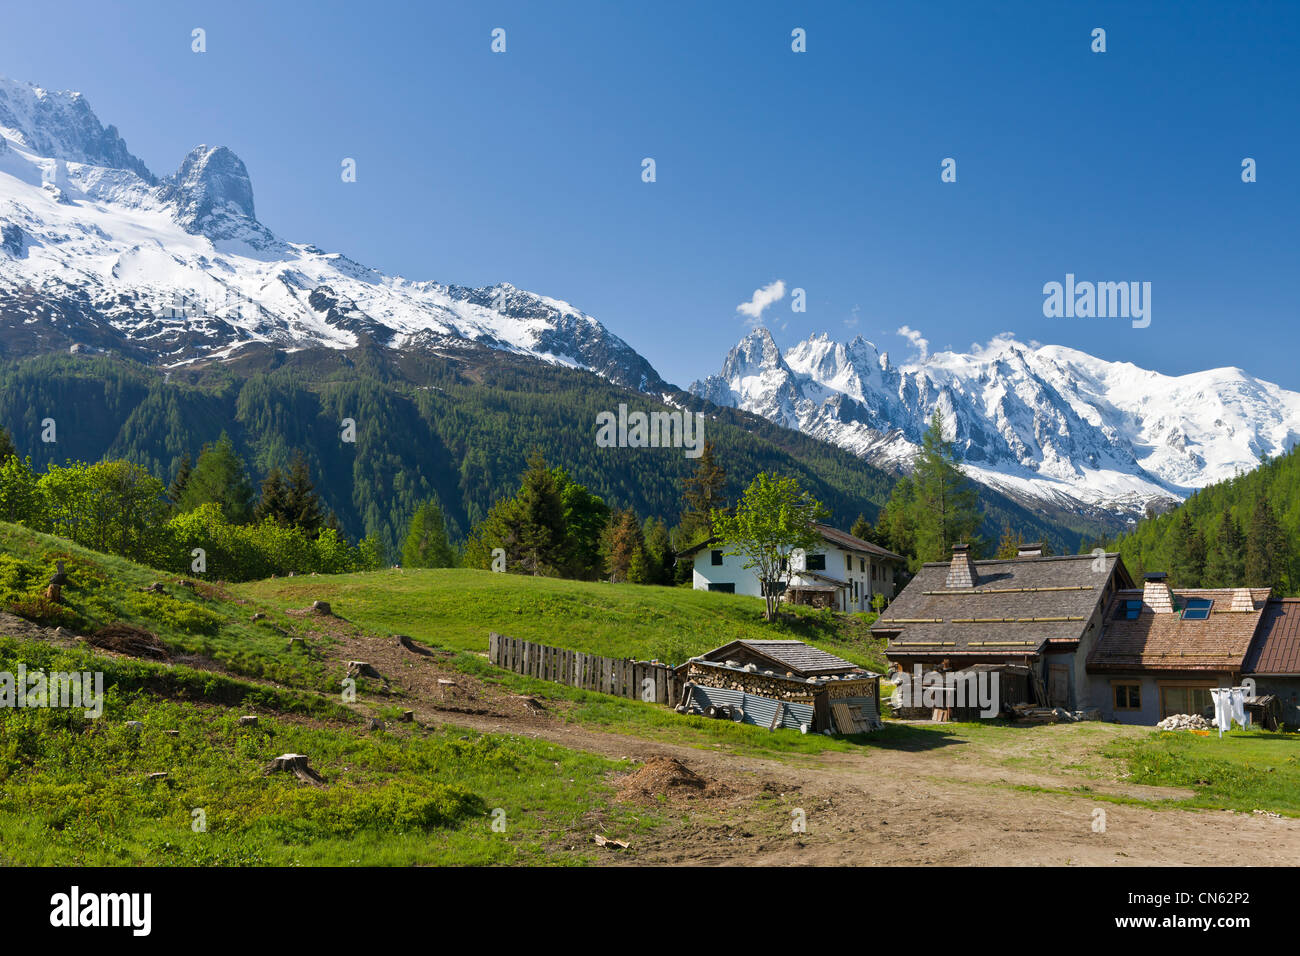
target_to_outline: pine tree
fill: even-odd
[[[687,544],[715,537],[713,512],[725,505],[726,470],[716,462],[713,443],[706,440],[694,473],[683,481],[683,498],[685,505],[681,520],[681,529],[687,536]]]
[[[602,539],[602,552],[607,579],[612,582],[645,583],[647,568],[644,540],[640,523],[634,511],[627,509],[612,514]]]
[[[642,525],[642,534],[646,559],[646,579],[644,583],[667,585],[672,583],[675,570],[674,554],[670,542],[670,535],[666,524],[661,518],[648,517]]]
[[[238,456],[228,435],[223,432],[216,443],[204,446],[181,495],[178,505],[182,511],[190,511],[202,504],[210,502],[218,504],[228,521],[237,524],[245,523],[252,517],[253,493],[243,460]]]
[[[1248,535],[1244,568],[1247,587],[1269,587],[1279,591],[1283,586],[1286,556],[1286,544],[1280,527],[1266,497],[1259,495],[1253,512]]]
[[[10,457],[18,457],[18,451],[12,440],[10,433],[2,426],[0,426],[0,465]]]
[[[864,541],[873,542],[875,533],[874,528],[864,514],[860,513],[854,522],[850,530],[851,535]]]
[[[1211,587],[1237,587],[1245,585],[1245,567],[1244,563],[1245,543],[1238,524],[1226,509],[1221,513],[1217,535],[1208,550],[1205,578],[1205,585]]]
[[[565,544],[564,504],[554,475],[539,452],[534,452],[530,458],[519,493],[506,517],[517,561],[526,572],[536,575],[551,573],[563,564]]]
[[[285,488],[285,511],[290,524],[298,527],[311,536],[315,536],[321,528],[323,519],[319,497],[314,489],[306,459],[302,452],[298,451],[293,458]]]
[[[996,555],[998,559],[1015,558],[1024,543],[1023,535],[1018,532],[1013,532],[1009,524],[1004,524]]]
[[[972,539],[981,521],[976,487],[957,469],[953,442],[945,438],[942,413],[937,406],[922,441],[922,448],[916,459],[913,481],[915,490],[914,513],[916,555],[921,562],[939,560],[948,556],[954,543],[963,542],[978,545]]]
[[[1192,588],[1201,586],[1205,570],[1206,552],[1204,539],[1198,529],[1194,527],[1189,513],[1184,507],[1174,519],[1174,525],[1168,540],[1168,565],[1173,587]]]
[[[287,506],[286,486],[282,474],[278,468],[273,468],[261,484],[261,495],[253,511],[253,519],[259,523],[270,520],[282,526],[288,526],[292,524]]]
[[[446,568],[454,565],[454,552],[448,540],[443,512],[434,501],[426,501],[420,506],[412,517],[402,551],[402,566],[410,568]]]
[[[188,453],[182,457],[175,476],[168,490],[168,497],[174,506],[179,503],[192,474],[192,460]]]

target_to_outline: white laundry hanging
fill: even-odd
[[[1210,690],[1215,712],[1214,724],[1218,728],[1220,739],[1226,729],[1230,729],[1232,716],[1231,692],[1229,688],[1214,688]]]

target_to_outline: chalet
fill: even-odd
[[[879,675],[797,640],[737,640],[693,658],[675,670],[685,689],[678,711],[721,717],[774,729],[782,727],[809,732],[831,731],[846,734],[869,732],[881,726],[879,702]]]
[[[1088,654],[1087,668],[1092,684],[1092,706],[1100,708],[1103,718],[1121,723],[1152,724],[1172,714],[1204,714],[1212,712],[1211,688],[1239,686],[1246,669],[1246,660],[1264,616],[1269,594],[1268,588],[1170,589],[1165,573],[1147,574],[1143,589],[1122,589],[1113,594],[1108,602],[1101,637]]]
[[[955,545],[950,562],[926,563],[871,628],[874,635],[888,639],[886,651],[889,660],[911,674],[918,664],[924,670],[960,671],[980,665],[1016,665],[1027,667],[1042,688],[1047,704],[1075,711],[1097,706],[1085,664],[1101,633],[1105,608],[1117,593],[1134,585],[1118,554],[1043,556],[1041,545],[1025,545],[1014,559],[972,560],[967,545]]]
[[[842,611],[869,611],[873,596],[880,594],[888,601],[895,595],[895,575],[906,566],[906,558],[824,524],[816,524],[821,540],[818,547],[792,556],[789,578],[783,596],[786,601],[830,608]],[[724,554],[723,543],[711,539],[680,555],[694,558],[694,589],[763,597],[762,585],[755,570],[745,568],[746,559],[741,556]]]
[[[1293,729],[1300,725],[1300,598],[1270,599],[1265,607],[1255,639],[1246,658],[1244,669],[1245,677],[1254,681],[1257,695],[1277,697],[1279,705],[1279,719]]]

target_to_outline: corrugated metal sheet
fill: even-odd
[[[811,733],[814,725],[814,710],[812,705],[781,701],[731,689],[694,685],[691,691],[691,703],[703,709],[713,706],[721,707],[726,706],[738,707],[744,712],[740,722],[770,728],[779,708],[784,704],[780,727],[797,730],[805,724]]]

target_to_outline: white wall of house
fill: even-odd
[[[894,571],[892,565],[872,555],[846,551],[827,542],[822,548],[810,550],[806,555],[796,551],[792,557],[790,585],[824,586],[828,583],[807,573],[810,564],[824,568],[816,573],[848,584],[837,603],[845,602],[849,611],[871,611],[871,596],[879,593],[892,600]],[[734,593],[762,597],[759,581],[754,570],[744,568],[745,557],[723,554],[721,548],[706,548],[695,555],[693,567],[693,587],[698,590],[725,590],[726,585],[734,586]]]
[[[734,590],[734,593],[762,597],[758,578],[754,571],[743,567],[746,560],[743,556],[722,554],[722,549],[706,548],[695,555],[693,569],[693,587],[697,590]]]
[[[1162,685],[1179,686],[1189,684],[1197,684],[1224,687],[1234,686],[1228,676],[1210,674],[1203,677],[1181,678],[1177,676],[1163,677],[1135,673],[1131,674],[1090,674],[1092,706],[1100,708],[1103,720],[1127,724],[1154,725],[1162,719],[1161,690]],[[1133,709],[1116,708],[1115,684],[1126,685],[1136,685],[1139,689],[1139,708]],[[1122,700],[1128,701],[1125,695]]]

